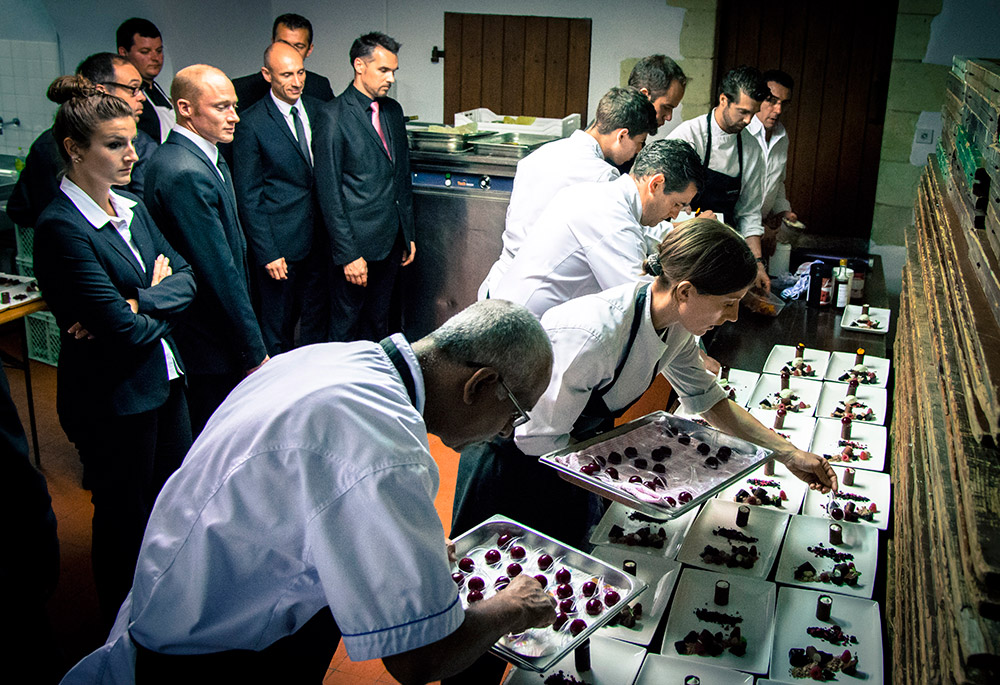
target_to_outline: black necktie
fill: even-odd
[[[304,126],[299,116],[297,107],[293,106],[291,109],[291,114],[292,118],[298,145],[307,162],[312,163],[309,147],[306,137]]]
[[[228,165],[223,156],[219,153],[216,165],[222,175],[225,184],[232,200],[235,204],[235,197],[233,185],[233,180]]]

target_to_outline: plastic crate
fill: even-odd
[[[24,227],[17,225],[15,229],[17,252],[16,256],[25,260],[30,264],[33,260],[34,228],[30,227]]]
[[[35,276],[33,266],[33,260],[30,258],[23,258],[19,256],[15,258],[16,269],[18,275],[33,277]]]
[[[455,126],[476,122],[479,131],[514,132],[564,137],[568,137],[576,130],[580,128],[581,118],[580,114],[576,113],[571,114],[561,119],[536,117],[534,124],[522,125],[501,123],[505,115],[499,115],[486,108],[479,108],[459,113],[454,114]]]
[[[60,348],[60,332],[53,313],[43,311],[31,314],[25,317],[28,346],[28,355],[30,359],[51,365],[57,366]]]

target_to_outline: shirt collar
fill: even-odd
[[[710,125],[712,128],[712,134],[713,138],[717,136],[730,137],[737,135],[725,132],[717,122],[715,114],[716,108],[713,108],[709,116]]]
[[[594,150],[597,155],[604,159],[606,159],[598,141],[585,130],[579,129],[571,134],[570,138],[574,140],[582,145],[585,144],[590,148]]]
[[[206,154],[213,165],[218,165],[218,160],[219,152],[216,145],[208,141],[201,136],[178,123],[173,126],[172,130],[187,138],[194,143]]]
[[[294,104],[290,104],[276,97],[272,89],[268,91],[268,92],[273,102],[284,117],[289,118],[291,117],[291,109],[294,105],[299,113],[304,112],[304,108],[301,104],[301,99],[297,100]]]
[[[642,205],[638,187],[636,180],[629,174],[624,174],[613,182],[621,184],[626,201],[637,223],[641,224],[642,210]]]
[[[757,138],[764,148],[767,149],[774,146],[780,139],[786,135],[786,129],[780,121],[776,124],[769,142],[766,137],[766,131],[763,124],[756,115],[751,120],[747,127],[752,135]]]
[[[371,108],[371,103],[375,101],[368,96],[368,95],[357,88],[352,81],[347,90],[347,92],[353,94],[355,101],[358,105],[367,109]]]
[[[416,400],[416,409],[422,416],[424,411],[426,395],[424,381],[421,367],[414,351],[404,336],[400,333],[396,333],[390,336],[390,339],[396,346],[409,368],[413,378],[415,388]]]
[[[137,202],[116,194],[113,190],[109,193],[112,206],[116,213],[116,217],[109,216],[91,197],[69,178],[64,176],[60,183],[60,189],[94,228],[99,229],[110,222],[117,228],[122,222],[126,227],[130,226],[133,216],[132,208]]]

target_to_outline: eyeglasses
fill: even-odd
[[[141,90],[141,85],[137,86],[133,86],[119,83],[115,82],[103,82],[102,85],[110,86],[114,86],[129,91],[134,98],[136,93]]]
[[[512,392],[503,380],[498,374],[498,381],[501,386],[506,392],[516,411],[511,421],[511,425],[515,428],[525,424],[530,420],[530,416],[521,406]],[[471,368],[484,368],[488,365],[468,361],[464,364]]]
[[[502,378],[498,376],[498,381],[507,393],[508,396],[515,408],[517,414],[512,420],[511,425],[515,428],[525,424],[530,420],[528,413],[522,408],[513,394]]]

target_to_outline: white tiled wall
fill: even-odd
[[[0,154],[16,154],[26,155],[34,139],[51,125],[57,106],[46,98],[45,93],[50,83],[60,74],[58,45],[54,42],[7,40],[0,40],[0,114],[5,124],[0,140]],[[17,117],[22,124],[18,127],[7,127],[7,122]]]

